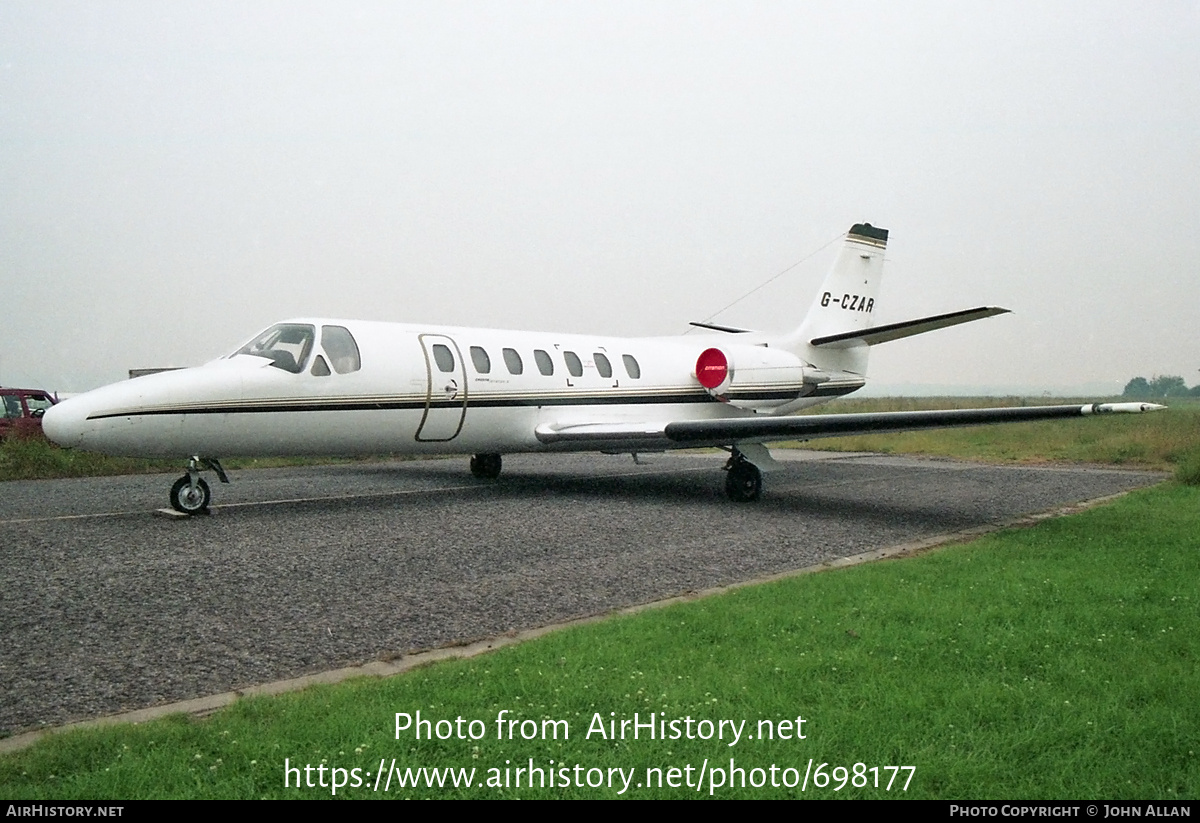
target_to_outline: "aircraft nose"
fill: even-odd
[[[65,400],[53,406],[46,411],[42,419],[42,428],[47,438],[60,446],[69,448],[78,446],[85,432],[87,412],[84,406],[71,400]]]

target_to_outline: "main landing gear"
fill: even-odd
[[[173,484],[170,493],[170,501],[172,508],[184,514],[193,515],[206,512],[211,499],[211,492],[207,482],[198,475],[202,470],[213,470],[223,484],[230,481],[217,459],[194,456],[188,462],[187,473]]]
[[[475,478],[494,480],[500,476],[502,469],[502,454],[474,454],[470,460],[470,471]]]
[[[760,496],[762,485],[762,475],[760,470],[753,464],[735,447],[731,451],[731,455],[724,468],[727,472],[725,488],[727,496],[735,502],[749,502],[757,500]]]

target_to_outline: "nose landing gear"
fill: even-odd
[[[186,474],[177,480],[173,485],[170,492],[170,502],[173,509],[187,515],[206,513],[212,496],[207,482],[198,475],[204,470],[211,470],[215,472],[222,483],[230,483],[229,479],[217,459],[194,456],[189,459]]]

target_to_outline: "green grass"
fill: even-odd
[[[180,461],[156,461],[128,458],[114,458],[93,453],[62,449],[39,437],[9,437],[0,442],[0,481],[51,478],[129,474],[165,471],[181,467]]]
[[[1200,444],[1185,452],[1179,460],[1176,469],[1176,480],[1189,485],[1200,485]]]
[[[114,457],[71,449],[62,449],[42,438],[8,438],[0,442],[0,481],[175,472],[183,472],[186,461],[182,459],[154,459]],[[223,467],[230,470],[325,464],[411,458],[383,455],[348,458],[327,457],[230,458],[222,460]]]
[[[248,699],[203,720],[176,717],[136,727],[114,727],[53,736],[24,752],[0,758],[0,796],[8,798],[329,797],[331,788],[284,789],[284,762],[376,772],[381,758],[400,767],[475,768],[477,781],[534,760],[536,766],[635,769],[628,797],[706,797],[710,788],[637,789],[648,768],[717,765],[753,768],[818,766],[917,767],[907,791],[809,785],[804,797],[1170,799],[1200,796],[1200,677],[1200,613],[1196,584],[1200,571],[1200,488],[1169,484],[1126,496],[1111,505],[919,556],[805,576],[565,631],[473,659],[439,664],[383,681],[360,680],[276,698]],[[752,735],[761,719],[805,718],[803,740],[630,740],[585,739],[592,717],[631,719],[634,715],[743,721]],[[424,788],[374,793],[369,785],[339,790],[337,797],[613,797],[612,788]],[[486,722],[484,740],[416,740],[410,732],[394,733],[396,711],[429,718]],[[494,719],[502,709],[518,720],[566,719],[571,727],[568,740],[496,740]],[[714,788],[719,797],[799,796],[799,790],[768,785],[762,788]]]
[[[816,439],[790,445],[820,450],[915,454],[997,462],[1043,463],[1050,462],[1100,463],[1138,468],[1172,469],[1191,459],[1200,443],[1200,402],[1178,399],[1165,411],[1134,415],[1117,415],[888,434]],[[1072,400],[1039,398],[1033,403],[1020,398],[881,398],[843,401],[813,409],[812,413],[848,413],[951,408],[971,408],[1068,403]]]

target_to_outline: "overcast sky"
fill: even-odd
[[[869,376],[882,386],[1121,387],[1132,375],[1175,374],[1200,383],[1200,2],[960,3],[748,2],[106,3],[4,2],[0,17],[0,383],[77,391],[123,378],[129,368],[198,364],[229,351],[277,319],[301,315],[632,335],[676,335],[804,257],[808,260],[714,321],[776,331],[798,326],[837,249],[825,244],[862,220],[892,230],[877,323],[983,305],[1004,305],[1015,313],[875,348]]]

